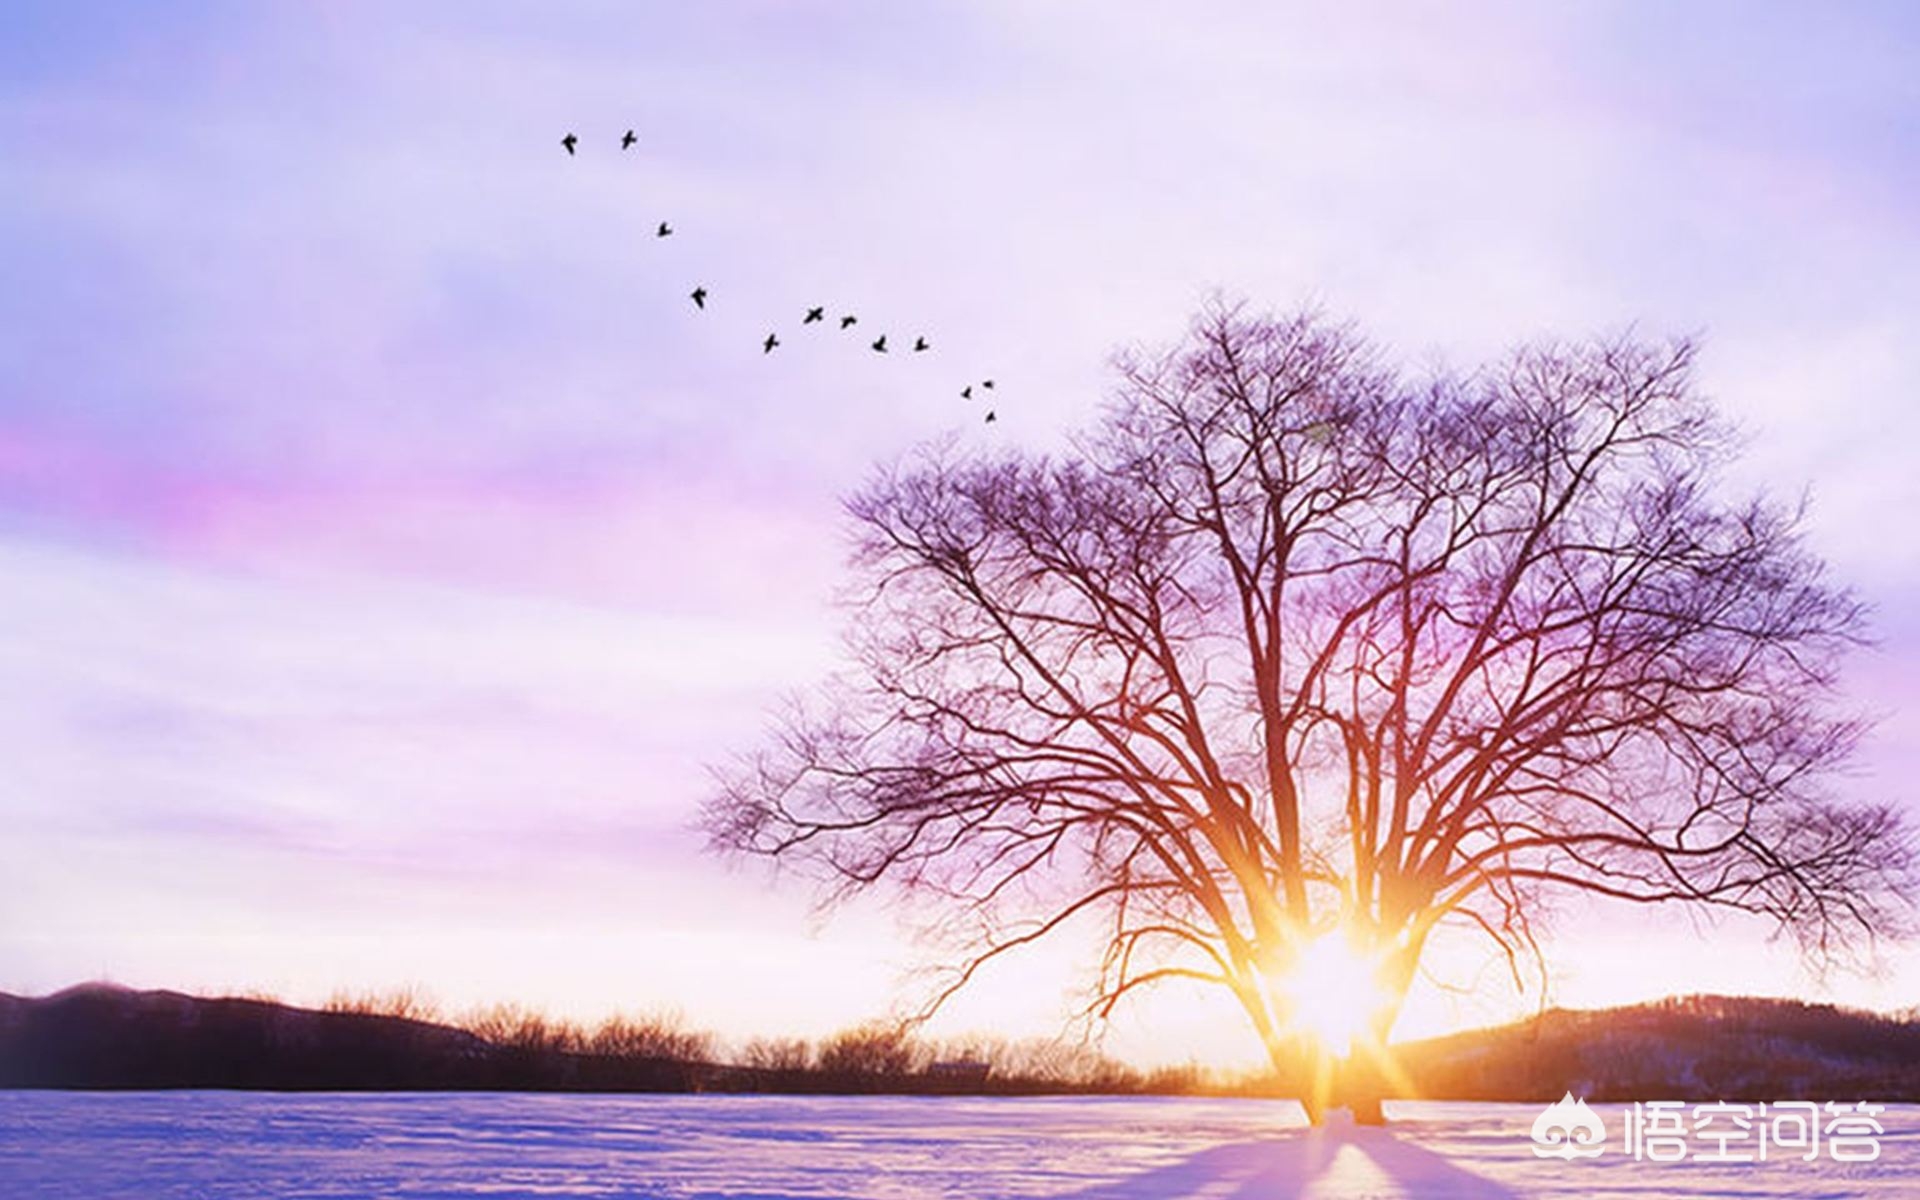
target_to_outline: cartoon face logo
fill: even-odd
[[[1569,1091],[1562,1099],[1546,1108],[1533,1123],[1531,1134],[1536,1156],[1568,1159],[1598,1157],[1606,1139],[1605,1126],[1583,1101],[1575,1099]]]

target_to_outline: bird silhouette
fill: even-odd
[[[841,329],[844,330],[857,323],[857,317],[850,314],[842,316],[839,323]]]
[[[876,352],[883,353],[887,353],[886,335],[883,334],[871,344],[871,348]]]
[[[665,221],[661,221],[656,230],[656,237],[664,238],[671,235],[673,231],[669,223]]]
[[[693,290],[690,295],[697,308],[704,309],[704,304],[707,294],[707,290],[703,285]]]
[[[986,389],[994,389],[995,385],[992,379],[983,380],[982,386]]]
[[[567,152],[570,156],[574,155],[577,142],[577,137],[570,132],[561,139],[561,143],[565,148]]]
[[[984,423],[993,423],[998,419],[995,411],[991,410],[985,415]]]
[[[803,325],[820,321],[824,319],[824,307],[812,307],[807,310],[802,322]]]
[[[972,385],[969,385],[964,388],[960,394],[962,398],[970,400],[972,395]]]
[[[779,340],[775,334],[769,332],[763,344],[763,354],[768,353],[780,344]]]
[[[623,151],[629,149],[638,141],[635,133],[632,129],[628,129],[624,135],[620,143]]]
[[[913,348],[914,352],[923,352],[930,348],[930,344],[927,341],[924,336],[916,338]]]

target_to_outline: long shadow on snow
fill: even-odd
[[[1208,1200],[1272,1200],[1299,1195],[1345,1156],[1358,1154],[1384,1175],[1407,1200],[1520,1200],[1519,1195],[1502,1184],[1471,1172],[1389,1128],[1338,1125],[1212,1147],[1180,1161],[1066,1195],[1058,1200],[1175,1200],[1203,1194]]]

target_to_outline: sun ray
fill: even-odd
[[[1416,1092],[1411,1080],[1377,1032],[1396,999],[1383,980],[1381,958],[1365,950],[1349,932],[1334,930],[1302,943],[1287,967],[1274,978],[1289,1026],[1309,1036],[1317,1047],[1309,1088],[1315,1106],[1323,1111],[1338,1102],[1341,1074],[1357,1067],[1374,1073],[1382,1085],[1382,1096],[1407,1097]]]

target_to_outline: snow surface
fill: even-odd
[[[1889,1106],[1879,1162],[1863,1164],[1787,1161],[1730,1165],[1635,1163],[1615,1142],[1601,1158],[1569,1164],[1536,1158],[1528,1134],[1540,1106],[1422,1102],[1391,1105],[1389,1128],[1307,1130],[1291,1102],[1141,1098],[928,1098],[856,1097],[0,1092],[0,1197],[10,1200],[297,1198],[725,1197],[760,1200],[794,1197],[1069,1197],[1077,1200],[1327,1198],[1574,1197],[1608,1200],[1631,1197],[1920,1197],[1920,1108]],[[1621,1128],[1618,1106],[1594,1106],[1612,1131]]]

